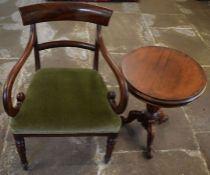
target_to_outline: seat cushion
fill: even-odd
[[[97,71],[87,69],[45,68],[47,69],[42,69],[36,72],[28,89],[26,94],[26,98],[19,112],[15,118],[11,119],[11,127],[14,134],[65,134],[88,133],[115,133],[119,131],[121,124],[121,120],[112,110],[107,99],[107,90],[105,84]]]

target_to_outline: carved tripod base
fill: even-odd
[[[123,124],[127,124],[131,122],[136,119],[137,119],[138,122],[141,122],[142,126],[147,130],[147,142],[146,153],[146,157],[149,159],[153,157],[152,154],[152,144],[154,139],[155,133],[155,128],[154,124],[157,123],[161,124],[162,123],[168,120],[168,118],[158,106],[155,106],[148,104],[147,105],[146,111],[138,111],[134,110],[130,111],[128,116],[125,120],[125,118],[121,119],[123,120]]]

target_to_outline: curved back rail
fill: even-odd
[[[22,7],[19,8],[22,18],[24,26],[25,25],[33,24],[42,22],[53,21],[62,21],[66,20],[77,21],[81,21],[95,23],[95,24],[107,26],[109,22],[109,20],[112,14],[112,10],[96,6],[90,5],[91,4],[74,3],[59,2],[55,3],[46,3],[38,4]]]

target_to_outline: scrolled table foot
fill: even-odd
[[[127,118],[121,117],[123,122],[123,124],[127,124],[130,123],[136,119],[141,118],[141,117],[143,114],[143,112],[141,111],[134,110],[130,111]]]

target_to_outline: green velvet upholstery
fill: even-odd
[[[105,84],[97,71],[86,69],[49,68],[42,69],[35,73],[35,75],[27,91],[25,100],[19,112],[16,117],[11,119],[11,127],[14,134],[54,134],[99,133],[118,133],[121,125],[121,120],[112,110],[107,99],[107,90]]]

